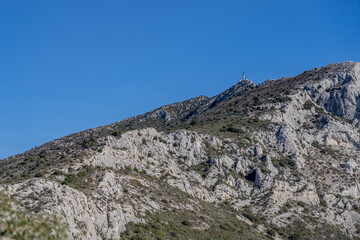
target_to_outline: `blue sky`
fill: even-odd
[[[249,78],[258,83],[273,78],[296,75],[308,69],[346,60],[360,61],[360,0],[354,0],[262,0],[252,1],[176,0],[90,1],[71,0],[57,1],[25,1],[2,0],[0,6],[0,158],[19,153],[46,142],[75,132],[107,124],[154,109],[159,106],[176,102],[200,95],[213,96],[235,84],[245,69]]]

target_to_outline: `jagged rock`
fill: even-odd
[[[265,219],[266,225],[275,224],[281,227],[287,226],[290,218],[304,221],[311,230],[309,215],[334,226],[350,236],[359,236],[356,226],[360,223],[358,204],[360,197],[359,178],[360,150],[360,133],[358,128],[360,112],[360,63],[346,62],[307,71],[297,76],[267,81],[260,85],[244,80],[213,98],[201,96],[184,102],[164,106],[148,113],[107,126],[89,130],[53,141],[21,155],[3,161],[2,166],[6,175],[1,175],[6,181],[12,173],[17,180],[31,171],[20,172],[23,168],[32,169],[43,162],[57,167],[49,168],[44,173],[16,183],[0,184],[0,190],[22,202],[21,207],[30,214],[42,213],[46,214],[59,213],[69,225],[70,239],[119,239],[130,223],[146,223],[148,214],[163,214],[164,209],[198,211],[204,201],[219,207],[224,202],[238,214],[240,220],[251,221],[240,216],[244,208]],[[209,229],[212,219],[205,223],[194,221],[194,228]],[[55,161],[51,162],[44,152],[53,153]],[[182,196],[182,200],[174,200],[174,196]],[[267,234],[264,227],[256,229]],[[71,177],[83,177],[72,182]],[[80,182],[87,183],[79,186]]]
[[[322,88],[321,88],[316,91],[313,86],[309,87],[313,94],[313,96],[316,100],[317,104],[323,106],[327,111],[335,113],[338,116],[343,116],[349,119],[359,118],[358,109],[359,104],[360,86],[359,75],[360,77],[360,64],[353,62],[348,62],[342,66],[338,66],[339,70],[335,68],[332,76],[322,81],[321,84]]]
[[[259,146],[255,146],[254,149],[254,154],[255,156],[259,156],[259,157],[263,155],[263,151],[261,147]]]
[[[278,171],[274,166],[269,155],[266,155],[262,157],[261,160],[262,161],[266,164],[266,168],[270,171],[270,175],[273,177],[278,174]]]
[[[349,173],[352,173],[352,170],[350,165],[348,164],[342,163],[344,164],[340,164],[340,167],[345,171]]]

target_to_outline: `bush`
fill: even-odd
[[[254,97],[253,98],[254,103],[255,107],[256,105],[260,105],[261,103],[260,99],[258,99],[260,98],[256,96]]]
[[[194,116],[191,121],[190,124],[192,126],[198,125],[200,122],[198,116]]]
[[[93,136],[89,138],[84,140],[82,144],[83,147],[86,148],[91,148],[97,145],[97,141],[95,137],[93,137]]]
[[[326,201],[322,198],[319,199],[320,203],[320,206],[325,207],[327,207],[328,206]]]
[[[303,106],[305,110],[307,110],[311,109],[314,105],[310,100],[307,100],[304,104]]]
[[[235,128],[231,126],[226,129],[228,132],[239,133],[243,133],[243,131],[239,129]]]
[[[116,130],[112,132],[111,135],[117,137],[119,137],[121,135],[121,131],[120,130]]]
[[[30,217],[25,213],[16,209],[20,208],[15,206],[15,202],[5,196],[4,193],[0,192],[0,233],[1,239],[13,239],[17,240],[24,239],[35,239],[44,240],[51,239],[55,240],[59,239],[67,239],[67,226],[61,222],[57,216],[53,216],[45,217],[42,216]]]
[[[318,148],[320,147],[320,143],[317,141],[313,141],[312,146]]]
[[[183,219],[182,224],[186,226],[190,226],[191,224],[189,220],[184,220]]]
[[[43,172],[39,172],[35,174],[35,177],[43,177],[44,175],[44,173]]]
[[[280,166],[286,168],[288,168],[292,170],[296,170],[296,161],[290,157],[282,157],[284,158],[276,159],[272,159],[272,163],[276,166],[278,167]]]
[[[292,207],[292,205],[288,202],[282,206],[279,211],[280,214],[287,213]]]

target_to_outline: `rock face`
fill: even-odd
[[[359,120],[360,100],[359,101],[360,89],[360,65],[355,62],[348,62],[344,64],[338,64],[328,71],[326,77],[318,84],[312,84],[305,86],[318,105],[322,106],[329,112],[335,113],[338,116],[344,117],[351,120],[355,119]]]
[[[38,166],[50,166],[29,177],[30,170],[19,173],[13,170],[13,179],[6,172],[0,190],[19,200],[23,210],[33,214],[48,214],[59,213],[69,225],[69,239],[120,239],[142,234],[151,222],[164,222],[164,226],[174,226],[169,213],[184,211],[195,216],[190,222],[183,220],[182,225],[201,235],[209,229],[221,226],[219,231],[229,231],[230,227],[216,222],[217,215],[204,211],[206,204],[217,209],[230,209],[238,221],[255,230],[256,239],[269,238],[286,239],[300,234],[318,239],[349,239],[359,237],[360,215],[359,194],[360,134],[359,126],[360,108],[360,63],[346,62],[308,71],[298,76],[270,80],[258,86],[248,80],[242,81],[214,98],[199,97],[181,103],[165,106],[146,114],[112,125],[92,130],[91,134],[84,133],[58,140],[37,150],[3,161],[3,166],[10,169],[34,169]],[[81,150],[71,151],[76,147],[75,140],[69,144],[69,139],[79,139],[84,136]],[[163,238],[176,238],[173,232],[169,236],[165,230]],[[146,232],[149,236],[161,230],[158,225],[156,230]],[[58,159],[52,164],[45,164],[49,159]],[[122,126],[121,131],[113,131],[115,127]],[[162,220],[151,218],[162,215]],[[297,229],[308,229],[300,233]]]

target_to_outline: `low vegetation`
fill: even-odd
[[[22,211],[18,210],[19,208],[15,201],[8,198],[3,194],[5,193],[0,192],[0,239],[7,239],[22,240],[26,239],[49,240],[60,240],[67,239],[67,226],[64,224],[62,222],[58,216],[43,216],[39,215],[35,216],[31,216]]]
[[[148,223],[129,224],[126,231],[121,234],[122,239],[195,239],[229,239],[227,240],[236,239],[271,239],[271,237],[258,232],[255,228],[237,219],[235,213],[223,209],[225,208],[216,207],[210,204],[202,203],[202,209],[197,211],[184,209],[180,210],[174,209],[171,210],[167,209],[159,214],[152,214],[148,213],[145,218]]]

